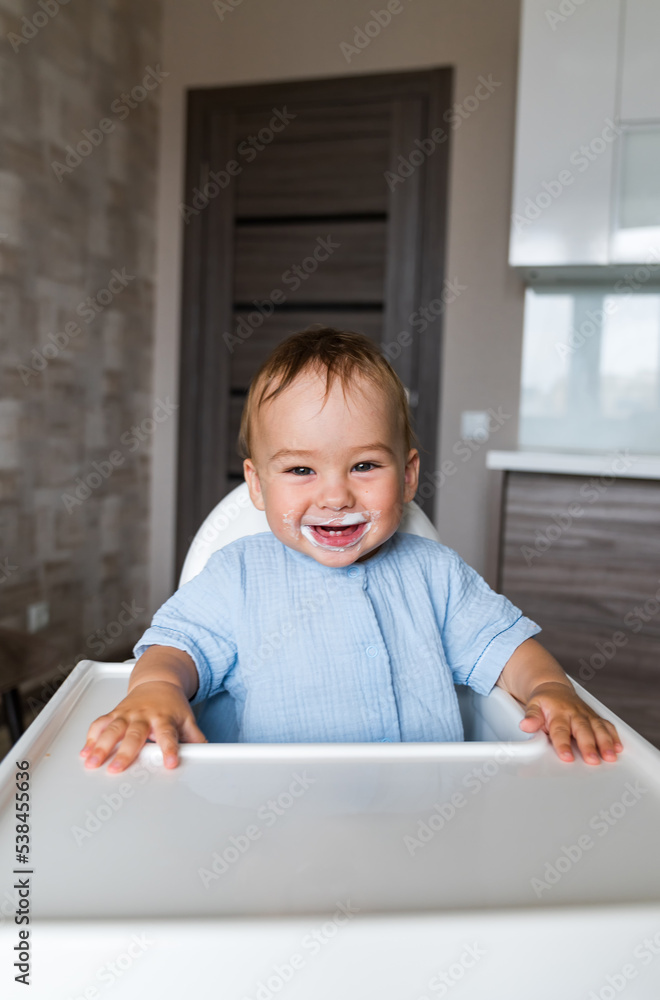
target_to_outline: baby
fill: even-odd
[[[179,742],[206,742],[191,707],[224,690],[234,699],[240,742],[460,741],[464,737],[454,684],[466,684],[484,696],[497,684],[526,707],[520,728],[529,734],[543,728],[562,760],[573,761],[572,736],[586,762],[615,761],[623,748],[615,728],[582,702],[559,664],[533,637],[541,628],[495,591],[450,548],[421,536],[398,532],[405,504],[415,497],[420,467],[404,387],[374,343],[360,334],[321,328],[296,333],[279,345],[254,378],[245,404],[239,441],[252,504],[266,513],[270,531],[238,539],[212,555],[202,573],[179,589],[159,610],[139,643],[126,697],[114,710],[91,723],[82,753],[87,767],[99,767],[120,743],[108,770],[119,773],[132,763],[149,737],[160,745],[166,767],[177,767]]]

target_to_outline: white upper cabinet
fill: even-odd
[[[660,0],[566,0],[550,5],[547,0],[523,0],[522,12],[514,176],[509,261],[513,266],[534,267],[596,266],[648,262],[660,235]]]
[[[623,0],[620,115],[623,122],[660,122],[660,0]]]
[[[615,191],[613,228],[611,244],[611,263],[660,263],[660,124],[627,126],[621,138]]]
[[[612,263],[658,262],[660,242],[660,0],[623,0],[618,116],[624,129],[617,161],[611,253]]]

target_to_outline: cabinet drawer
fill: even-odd
[[[506,480],[501,545],[500,590],[544,629],[537,639],[560,661],[565,670],[649,738],[660,742],[660,711],[652,707],[660,691],[660,483],[651,480],[509,472]]]

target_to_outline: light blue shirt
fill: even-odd
[[[420,536],[397,532],[366,561],[342,568],[328,567],[285,545],[269,531],[235,540],[211,556],[203,572],[179,589],[157,612],[135,649],[137,657],[152,643],[186,650],[196,664],[200,687],[191,702],[193,706],[224,690],[234,699],[239,742],[462,741],[463,731],[454,684],[465,684],[482,694],[488,694],[517,645],[541,630],[504,596],[498,594],[450,548]]]

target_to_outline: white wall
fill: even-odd
[[[460,411],[501,407],[508,418],[489,444],[497,449],[515,447],[522,329],[522,284],[507,266],[519,15],[519,0],[403,0],[403,11],[348,64],[339,43],[353,40],[355,28],[370,20],[370,9],[384,7],[387,0],[242,0],[220,20],[210,0],[164,0],[163,68],[171,74],[163,91],[159,189],[155,393],[177,398],[182,230],[179,208],[183,187],[185,92],[188,87],[225,85],[450,66],[455,68],[455,101],[472,94],[481,75],[501,85],[452,135],[447,275],[467,288],[446,313],[441,408],[441,443],[436,465],[453,456],[458,470],[435,495],[441,539],[482,573],[485,567],[487,509],[485,445],[466,462],[451,451],[460,438]],[[167,422],[154,442],[152,500],[151,606],[156,608],[173,589],[176,453],[176,429]]]

